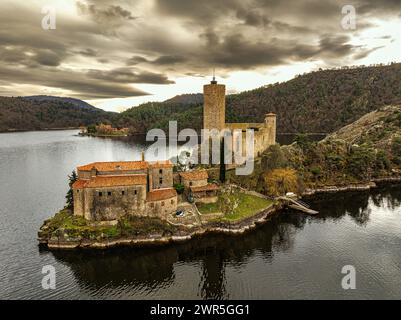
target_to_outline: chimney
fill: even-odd
[[[141,161],[145,161],[145,153],[142,149],[141,156]]]

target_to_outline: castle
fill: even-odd
[[[216,129],[220,131],[227,129],[231,131],[236,130],[241,130],[242,134],[241,138],[243,148],[246,146],[245,140],[246,136],[246,129],[254,129],[254,158],[259,157],[270,145],[274,145],[276,142],[276,115],[273,113],[267,113],[263,123],[226,123],[225,118],[225,85],[219,84],[214,78],[210,84],[204,85],[204,111],[203,128],[211,130]],[[233,143],[233,149],[238,142],[234,136]],[[245,155],[246,149],[243,149]]]
[[[177,210],[178,200],[177,193],[173,186],[176,179],[184,185],[186,196],[197,202],[209,203],[217,201],[218,185],[208,182],[208,174],[206,170],[198,170],[173,174],[173,164],[170,160],[146,162],[143,155],[141,161],[109,162],[95,162],[77,168],[78,178],[73,185],[74,215],[83,217],[88,220],[97,221],[108,221],[117,220],[124,216],[155,217],[166,220],[168,216]],[[227,129],[232,130],[236,129],[242,132],[243,147],[246,136],[245,133],[247,129],[254,129],[254,157],[258,157],[271,145],[275,144],[276,138],[276,115],[272,113],[267,114],[263,123],[225,123],[225,85],[218,84],[214,79],[211,83],[204,86],[204,129],[216,129],[220,131]],[[233,145],[238,142],[233,139]]]

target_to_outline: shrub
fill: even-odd
[[[367,179],[372,171],[376,158],[374,151],[372,149],[364,147],[358,147],[353,149],[348,159],[348,170],[350,174],[357,178],[362,179]]]
[[[179,183],[178,184],[174,184],[174,187],[178,194],[182,194],[183,193],[185,188],[183,184]]]
[[[321,173],[321,169],[318,167],[312,167],[310,171],[311,171],[311,173],[315,176],[319,176]]]
[[[297,192],[299,187],[298,182],[298,178],[297,173],[294,169],[285,169],[275,169],[264,174],[264,179],[266,187],[266,191],[269,195],[276,196],[284,195],[288,192]]]
[[[288,162],[279,144],[277,144],[269,147],[266,153],[264,154],[262,162],[263,169],[267,171],[270,170],[286,167]]]

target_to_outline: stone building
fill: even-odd
[[[173,164],[169,161],[158,161],[154,162],[142,161],[129,161],[125,162],[99,162],[77,167],[78,179],[73,185],[74,209],[74,215],[85,217],[87,220],[102,221],[116,220],[124,216],[140,216],[155,217],[164,219],[177,209],[177,194],[173,186]]]
[[[217,202],[218,198],[217,195],[219,188],[216,184],[208,183],[208,174],[206,170],[196,170],[192,171],[182,172],[180,174],[181,183],[185,186],[184,187],[185,192],[188,197],[193,199],[196,203],[212,203]]]
[[[244,156],[246,153],[246,145],[245,141],[246,137],[246,129],[254,129],[254,158],[259,157],[270,145],[274,145],[276,142],[276,115],[273,113],[269,113],[265,115],[264,122],[260,123],[226,123],[225,118],[225,85],[217,84],[214,78],[210,84],[204,86],[204,116],[203,127],[210,130],[215,129],[220,131],[227,129],[231,131],[236,130],[241,130],[242,134],[240,138],[243,141],[239,141],[234,137],[232,142],[233,144],[232,148],[235,150],[240,142],[242,143]]]

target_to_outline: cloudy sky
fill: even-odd
[[[120,111],[147,101],[162,101],[178,94],[202,92],[202,84],[209,81],[214,67],[220,81],[226,83],[228,92],[233,93],[291,79],[296,75],[320,68],[378,63],[401,62],[401,0],[357,0],[353,1],[323,0],[122,0],[115,1],[93,0],[2,0],[0,4],[0,95],[8,96],[35,95],[41,94],[77,97],[107,110]],[[344,5],[352,5],[356,11],[356,29],[342,28],[345,15],[342,11]],[[56,29],[46,30],[42,29],[42,21],[46,15],[46,5],[54,8],[56,15]]]

